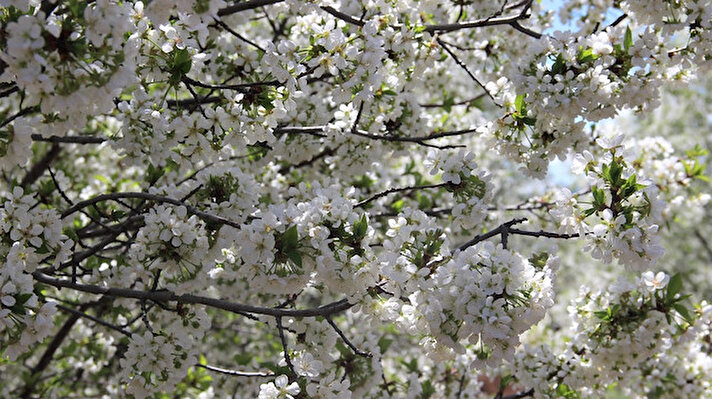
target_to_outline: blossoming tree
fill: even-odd
[[[569,0],[551,10],[533,0],[260,0],[98,1],[1,0],[0,87],[0,396],[10,398],[126,397],[133,398],[553,398],[618,397],[685,398],[710,397],[712,386],[711,328],[712,254],[708,185],[704,175],[712,112],[712,0]]]

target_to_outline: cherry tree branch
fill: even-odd
[[[496,105],[501,108],[503,106],[498,103],[492,94],[487,90],[485,86],[469,69],[457,56],[442,40],[438,38],[437,41],[441,46],[450,56],[456,64],[462,68],[468,75],[473,80],[484,90],[486,94],[492,101]]]
[[[372,353],[362,351],[355,346],[345,335],[341,329],[336,325],[332,318],[327,316],[326,319],[330,325],[339,336],[346,345],[357,355],[368,358],[374,357]]]
[[[226,218],[201,211],[195,207],[187,204],[177,199],[158,195],[140,192],[123,192],[117,193],[102,194],[86,200],[77,203],[66,210],[61,214],[61,218],[65,218],[85,207],[93,205],[103,201],[130,198],[135,198],[158,202],[167,203],[174,205],[186,207],[187,211],[191,214],[195,215],[208,222],[227,225],[240,229],[242,225]]]
[[[147,291],[124,288],[114,288],[76,283],[68,280],[51,277],[38,271],[32,273],[33,278],[39,282],[58,288],[67,288],[84,292],[122,298],[128,298],[158,302],[175,302],[185,304],[200,304],[238,314],[249,313],[279,317],[323,317],[340,313],[354,306],[345,299],[329,303],[316,308],[298,309],[284,309],[264,307],[237,303],[191,294],[178,295],[168,290]]]
[[[130,332],[120,327],[105,321],[81,311],[65,306],[61,304],[57,304],[56,307],[66,312],[89,320],[95,323],[110,329],[118,332],[128,337],[132,336]]]
[[[289,350],[288,346],[284,332],[284,328],[282,324],[282,316],[276,316],[276,320],[278,332],[283,350],[284,359],[292,375],[291,377],[295,379],[297,378],[297,374],[294,367],[289,354]]]
[[[272,372],[252,372],[233,370],[226,369],[214,366],[200,364],[196,364],[195,367],[203,368],[210,371],[219,373],[233,376],[248,377],[272,377],[276,374]]]
[[[462,251],[480,242],[495,236],[499,235],[503,235],[503,245],[506,241],[505,236],[510,232],[513,225],[519,224],[524,222],[528,219],[524,218],[517,218],[504,223],[492,230],[477,236],[459,246],[458,249]]]
[[[51,147],[37,163],[33,165],[31,169],[27,173],[22,180],[20,184],[21,187],[25,188],[33,184],[36,180],[40,178],[44,172],[49,166],[58,156],[61,150],[61,147],[55,143]]]
[[[362,207],[378,199],[393,193],[409,191],[421,189],[439,188],[446,187],[450,185],[450,183],[441,183],[437,184],[433,184],[427,185],[415,186],[396,188],[392,188],[374,195],[373,196],[358,203],[354,206],[355,208]]]
[[[560,233],[544,231],[545,230],[533,231],[529,231],[517,229],[509,229],[507,233],[511,234],[534,237],[540,237],[560,239],[565,239],[578,238],[582,236],[578,233],[570,234]]]
[[[524,391],[517,393],[504,396],[503,395],[501,399],[519,399],[531,396],[533,396],[534,392],[534,389],[529,389],[531,390]]]
[[[285,0],[250,0],[248,1],[242,1],[232,5],[219,10],[217,14],[220,17],[229,15],[240,12],[254,9],[268,5],[276,4],[281,2]]]

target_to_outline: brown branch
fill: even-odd
[[[3,98],[8,96],[20,90],[19,89],[16,85],[14,85],[8,89],[4,91],[0,92],[0,98]]]
[[[480,242],[500,234],[503,236],[503,241],[506,241],[505,236],[512,231],[511,226],[522,223],[528,219],[525,218],[517,218],[509,221],[486,233],[476,236],[470,240],[460,246],[458,249],[462,251]]]
[[[511,25],[522,19],[528,18],[525,14],[520,14],[513,16],[497,18],[488,18],[469,22],[446,24],[425,25],[425,31],[431,33],[447,33],[459,30],[466,29],[504,25]]]
[[[198,367],[203,368],[210,371],[219,373],[233,376],[250,377],[272,377],[276,375],[272,372],[249,372],[245,371],[231,370],[209,365],[196,364],[195,366]]]
[[[321,9],[335,17],[344,21],[351,24],[362,27],[366,24],[361,20],[357,19],[349,15],[337,10],[330,6],[322,6]]]
[[[39,134],[32,134],[31,137],[33,141],[44,142],[50,142],[56,144],[62,143],[81,144],[100,144],[108,140],[104,137],[88,136],[53,136],[45,137]]]
[[[286,363],[288,367],[291,372],[291,377],[295,380],[298,376],[296,372],[290,356],[288,346],[284,332],[284,328],[282,324],[282,316],[276,316],[276,320],[278,332],[283,349],[284,358]]]
[[[36,106],[32,107],[24,108],[19,111],[13,115],[9,117],[0,123],[0,128],[4,127],[16,119],[31,113],[39,110],[39,106]]]
[[[41,177],[44,172],[59,154],[61,149],[59,145],[55,143],[51,147],[39,161],[35,164],[32,167],[24,177],[20,184],[22,188],[26,188],[34,183],[38,179]]]
[[[63,305],[57,303],[57,308],[58,308],[66,312],[80,317],[85,318],[95,323],[113,330],[118,332],[126,336],[130,337],[131,335],[130,331],[125,330],[118,326],[112,324],[83,312],[79,311]]]
[[[336,325],[332,318],[327,316],[326,320],[343,341],[356,355],[368,358],[374,357],[372,353],[362,351],[355,346],[345,335],[341,329]]]
[[[537,39],[541,38],[542,34],[531,30],[522,26],[518,21],[528,18],[527,12],[531,6],[532,0],[525,0],[518,5],[525,5],[518,15],[503,17],[497,17],[493,16],[483,19],[469,22],[446,24],[441,24],[425,25],[425,31],[432,34],[437,33],[447,33],[463,29],[466,29],[504,25],[508,25],[517,30],[527,35]],[[335,17],[355,26],[363,27],[365,23],[361,20],[337,10],[330,6],[322,6],[321,9]]]
[[[205,221],[214,223],[228,225],[240,229],[242,225],[223,217],[214,215],[200,210],[179,200],[172,198],[158,195],[140,192],[123,192],[121,193],[112,193],[99,195],[90,199],[79,202],[66,210],[61,214],[61,218],[65,218],[85,207],[90,206],[103,201],[127,198],[137,198],[152,201],[166,203],[179,206],[185,206],[189,213],[197,216]]]
[[[146,291],[123,288],[114,288],[74,283],[68,280],[51,277],[35,270],[32,274],[36,281],[59,288],[67,288],[79,291],[113,297],[128,298],[158,302],[174,302],[186,304],[200,304],[238,314],[247,313],[286,317],[310,317],[327,316],[340,313],[354,306],[344,299],[315,308],[299,309],[281,309],[242,304],[191,294],[178,295],[168,290]]]
[[[285,165],[284,167],[280,168],[278,172],[281,174],[285,174],[294,169],[295,169],[311,165],[323,158],[332,155],[336,152],[336,148],[326,148],[311,158],[293,165]]]
[[[474,97],[469,99],[456,102],[448,105],[452,107],[454,106],[458,106],[467,105],[473,103],[487,95],[487,93],[485,92]],[[420,107],[425,108],[443,108],[447,106],[446,104],[426,103],[428,104],[419,104]]]
[[[283,0],[250,0],[248,1],[242,1],[232,5],[219,10],[217,14],[220,17],[229,15],[240,12],[254,9],[268,5],[270,5],[282,2]]]
[[[502,399],[519,399],[531,396],[533,396],[534,392],[534,389],[530,389],[530,390],[504,396],[502,396]]]
[[[450,56],[457,65],[465,71],[468,75],[473,80],[484,90],[486,94],[493,102],[493,103],[499,107],[503,106],[497,102],[492,94],[488,91],[484,85],[469,69],[457,56],[442,40],[438,38],[437,41]]]
[[[252,41],[246,38],[232,29],[222,21],[218,19],[215,19],[215,23],[219,26],[225,29],[226,31],[234,36],[239,39],[251,45],[257,49],[263,52],[263,53],[266,52],[265,49],[260,46]]]
[[[435,145],[426,143],[425,141],[441,137],[446,137],[445,133],[438,134],[430,136],[413,137],[388,136],[371,134],[361,130],[353,130],[349,132],[356,136],[362,137],[374,140],[379,140],[395,142],[403,142],[414,143],[422,146],[439,149],[458,148],[465,147],[461,145]],[[457,133],[449,135],[455,135],[464,134],[462,130]],[[469,130],[466,132],[473,132],[477,130]]]
[[[357,208],[366,205],[371,202],[388,195],[393,193],[400,192],[415,190],[420,189],[425,189],[446,187],[450,185],[450,183],[438,183],[440,184],[423,185],[419,186],[415,186],[396,188],[392,188],[374,195],[373,196],[358,203],[353,207]]]
[[[578,233],[570,234],[550,232],[542,230],[536,231],[528,231],[516,229],[509,229],[507,233],[518,235],[534,237],[540,237],[560,239],[565,239],[578,238],[582,236]]]
[[[184,76],[182,80],[186,85],[191,85],[203,88],[212,89],[227,89],[234,90],[238,91],[242,93],[250,93],[254,88],[258,88],[264,86],[276,86],[280,84],[280,82],[276,80],[254,82],[235,84],[209,84],[197,81],[186,76]]]
[[[522,33],[523,33],[531,37],[536,39],[540,39],[543,35],[540,33],[532,30],[528,28],[521,25],[519,21],[515,21],[511,23],[510,22],[510,26]]]

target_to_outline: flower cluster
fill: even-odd
[[[665,250],[660,244],[660,236],[659,231],[665,202],[660,199],[658,188],[650,181],[638,180],[635,168],[631,166],[625,154],[621,155],[619,148],[622,135],[610,141],[601,139],[599,143],[608,151],[595,160],[590,152],[586,151],[576,157],[573,167],[574,172],[585,174],[591,188],[591,204],[575,201],[568,190],[559,191],[557,202],[558,207],[550,213],[558,219],[563,231],[588,237],[588,244],[585,250],[590,250],[593,257],[610,263],[614,256],[621,263],[633,269],[643,270],[652,266]]]
[[[641,390],[650,394],[657,391],[674,398],[675,392],[698,392],[701,387],[710,382],[710,366],[692,362],[690,368],[681,368],[676,374],[690,376],[681,386],[672,387],[679,378],[673,375],[660,379],[660,373],[665,367],[660,365],[669,359],[689,352],[693,337],[707,334],[709,323],[709,305],[694,313],[688,309],[681,294],[682,278],[678,274],[671,278],[663,273],[646,272],[634,282],[621,280],[609,287],[607,291],[582,289],[578,299],[568,308],[575,322],[564,349],[558,356],[550,346],[525,347],[516,354],[514,364],[517,381],[535,389],[534,397],[546,398],[570,395],[585,397],[597,397],[603,394],[603,388],[614,382],[631,391]]]
[[[226,397],[364,399],[384,398],[601,397],[608,388],[633,397],[704,396],[710,388],[710,307],[704,300],[710,286],[709,187],[703,185],[710,146],[712,20],[711,0],[572,0],[559,3],[564,24],[556,25],[546,2],[495,0],[335,0],[325,1],[275,0],[30,1],[0,0],[0,357],[0,397],[161,397]],[[554,32],[584,15],[578,32]],[[689,283],[693,309],[682,292],[679,272]],[[571,162],[570,172],[553,161]]]
[[[53,134],[83,127],[88,116],[110,112],[113,108],[113,98],[118,96],[124,88],[135,82],[135,60],[138,42],[124,39],[133,29],[127,8],[115,2],[106,0],[88,4],[76,3],[66,14],[44,13],[15,15],[16,19],[7,24],[5,48],[0,57],[8,65],[0,77],[1,82],[15,82],[27,95],[28,105],[39,105],[43,113],[60,123],[53,129]]]
[[[436,268],[426,286],[422,286],[412,297],[412,307],[415,311],[403,322],[428,326],[426,332],[437,344],[452,348],[459,353],[465,352],[465,345],[473,346],[478,354],[474,365],[480,367],[486,364],[493,365],[504,359],[511,359],[519,342],[519,336],[544,317],[546,310],[553,305],[553,275],[557,259],[551,257],[539,270],[520,255],[488,243],[482,243],[455,254],[452,259]],[[433,350],[430,345],[426,343],[426,350]]]
[[[62,224],[57,213],[53,210],[37,208],[33,196],[25,195],[22,188],[16,186],[12,193],[3,200],[3,205],[0,209],[0,261],[3,267],[0,271],[0,342],[4,349],[4,355],[13,360],[52,333],[53,319],[56,309],[56,302],[45,302],[35,293],[31,273],[35,271],[46,256],[51,255],[55,258],[54,267],[58,267],[69,259],[73,243],[62,234]]]
[[[186,206],[172,207],[158,205],[145,216],[146,226],[136,235],[136,244],[132,246],[130,256],[140,273],[147,273],[157,277],[159,273],[166,281],[183,281],[193,279],[204,267],[208,267],[206,254],[209,248],[208,237],[198,217],[194,215],[188,217]]]
[[[589,36],[578,36],[571,34],[559,33],[537,43],[537,47],[532,50],[533,58],[523,63],[513,82],[517,96],[512,111],[498,121],[492,132],[501,151],[514,159],[525,163],[531,172],[540,175],[546,171],[547,160],[565,157],[569,150],[582,148],[588,141],[581,118],[590,121],[597,121],[615,116],[617,112],[625,108],[640,109],[654,107],[658,100],[658,89],[664,80],[668,65],[667,52],[654,31],[650,30],[634,36],[630,28],[618,27]]]
[[[195,365],[198,359],[196,344],[210,327],[210,320],[206,312],[199,308],[181,308],[178,315],[161,313],[154,322],[165,327],[160,331],[154,331],[151,327],[152,320],[144,320],[148,328],[143,334],[132,334],[125,354],[120,360],[122,371],[120,377],[126,384],[125,392],[142,399],[152,395],[154,390],[165,391],[180,381],[189,368]]]
[[[447,188],[453,195],[455,204],[452,209],[453,223],[452,229],[471,229],[479,225],[486,215],[487,207],[493,196],[493,189],[487,172],[478,168],[474,153],[461,150],[454,154],[447,153],[442,151],[437,152],[433,151],[429,152],[424,166],[429,169],[432,176],[442,172],[441,178],[443,182],[448,184]]]

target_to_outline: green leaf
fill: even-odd
[[[518,113],[522,115],[526,115],[526,110],[525,108],[526,104],[524,100],[525,96],[526,95],[519,94],[515,99],[515,108],[517,112]]]
[[[668,284],[666,294],[666,299],[672,299],[681,291],[682,287],[682,277],[680,273],[678,273],[672,276]]]
[[[446,94],[445,93],[445,97],[443,101],[443,107],[442,107],[446,112],[450,112],[452,108],[452,107],[455,103],[454,96]]]
[[[302,267],[302,258],[301,254],[297,251],[291,251],[286,253],[286,255],[295,265],[301,269]]]
[[[567,385],[562,383],[559,383],[556,389],[556,393],[561,397],[563,397],[568,399],[579,398],[578,394]]]
[[[433,396],[436,392],[436,391],[430,380],[425,380],[425,381],[421,383],[422,392],[418,398],[421,399],[428,399]]]
[[[629,26],[626,29],[624,40],[624,49],[627,51],[632,47],[633,43],[632,32]]]
[[[623,170],[623,166],[613,159],[609,165],[608,171],[609,183],[614,187],[619,187],[621,184],[621,175]]]
[[[593,53],[593,49],[589,48],[585,49],[581,48],[577,56],[577,61],[581,64],[586,64],[592,62],[593,62],[599,58],[599,56]]]
[[[190,54],[186,48],[174,50],[173,55],[173,73],[178,72],[184,75],[190,71],[192,67],[192,60]]]
[[[281,250],[286,254],[292,250],[297,248],[298,240],[298,234],[296,225],[292,225],[282,234],[281,239]]]
[[[367,232],[368,226],[368,221],[365,213],[359,220],[354,223],[353,230],[353,240],[359,241],[364,238]]]
[[[147,170],[146,176],[145,177],[147,182],[151,185],[155,184],[164,174],[165,173],[165,169],[160,167],[156,167],[152,164],[149,163]]]
[[[553,75],[562,74],[565,70],[566,62],[562,54],[559,54],[551,68],[551,72]]]
[[[694,322],[694,319],[689,312],[689,310],[683,305],[679,303],[674,303],[673,307],[685,320],[686,321],[691,324]]]
[[[403,199],[399,199],[391,204],[391,208],[394,209],[392,210],[398,213],[401,212],[402,209],[405,204],[405,202]]]
[[[604,310],[600,311],[594,311],[593,313],[598,319],[605,320],[609,320],[609,313],[607,310]]]
[[[597,187],[592,187],[592,193],[594,201],[594,208],[598,210],[601,209],[605,208],[606,204],[605,203],[605,192]]]
[[[386,350],[390,347],[393,342],[393,339],[387,338],[386,336],[382,336],[378,341],[378,345],[380,349],[380,353],[382,354],[386,352]]]
[[[126,212],[121,210],[113,210],[111,214],[111,219],[115,221],[117,221],[123,218],[126,214]]]
[[[25,294],[20,294],[15,297],[16,301],[16,304],[24,305],[33,295],[33,293],[23,293]]]

